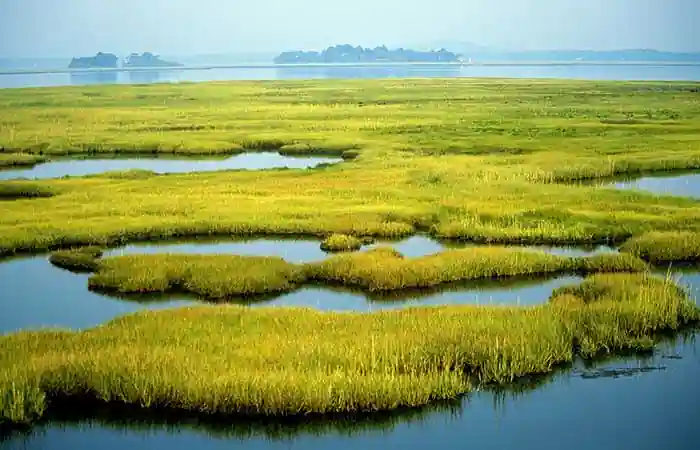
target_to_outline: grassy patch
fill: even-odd
[[[103,255],[103,250],[98,247],[80,247],[80,248],[58,251],[52,253],[49,258],[50,263],[58,267],[77,272],[93,272],[98,270],[100,264],[99,259]]]
[[[89,288],[98,290],[125,293],[150,293],[180,291],[189,292],[210,299],[220,299],[228,297],[249,296],[293,290],[304,278],[301,267],[288,263],[281,258],[269,257],[252,257],[232,255],[192,255],[156,254],[154,255],[131,255],[106,258],[100,262],[99,271],[89,279]]]
[[[330,80],[212,83],[139,86],[103,86],[2,90],[0,96],[0,146],[16,152],[54,154],[135,152],[148,153],[223,153],[270,150],[303,154],[326,152],[358,157],[351,163],[310,171],[290,170],[261,173],[240,171],[154,176],[117,175],[41,181],[47,191],[59,186],[63,195],[46,200],[46,207],[38,210],[29,202],[7,203],[0,219],[0,253],[31,249],[172,236],[230,234],[298,234],[324,236],[334,233],[366,236],[399,237],[423,228],[438,236],[486,242],[517,243],[584,243],[622,240],[651,231],[700,231],[700,207],[696,201],[552,182],[682,168],[700,168],[700,111],[691,97],[680,99],[679,94],[698,87],[696,83],[680,83],[529,80],[410,80]],[[636,120],[635,124],[615,123],[618,118]]]
[[[655,264],[671,262],[695,262],[700,261],[700,233],[688,232],[651,232],[630,239],[621,246],[620,250],[631,254]]]
[[[0,148],[0,168],[26,167],[30,167],[46,161],[46,157],[39,155],[16,153],[3,153]]]
[[[221,255],[192,255],[168,254],[115,256],[101,260],[97,273],[90,278],[89,285],[91,289],[129,294],[178,291],[192,293],[204,298],[213,300],[290,291],[309,283],[340,285],[369,292],[401,291],[419,288],[430,288],[444,284],[471,280],[505,278],[562,273],[620,272],[640,272],[649,269],[644,262],[630,255],[603,255],[573,258],[509,248],[489,247],[447,251],[419,258],[406,258],[391,248],[382,247],[365,252],[340,254],[323,261],[304,264],[290,264],[280,258]]]
[[[320,246],[322,250],[329,252],[357,251],[362,247],[363,241],[357,237],[339,234],[333,234],[323,240]]]
[[[336,256],[321,262],[307,264],[310,279],[325,282],[359,287],[369,291],[387,291],[430,287],[440,284],[471,280],[569,272],[587,272],[608,271],[633,272],[647,270],[645,263],[633,257],[618,257],[618,255],[603,255],[579,258],[562,257],[541,252],[534,252],[504,247],[476,247],[468,249],[450,250],[418,258],[405,258],[398,252],[390,248],[380,248],[364,252]]]
[[[0,182],[0,200],[16,200],[42,197],[45,198],[54,196],[55,194],[54,190],[44,185],[34,182],[12,181],[10,182]]]
[[[572,361],[574,344],[582,356],[649,345],[654,331],[673,329],[698,318],[698,310],[673,283],[645,274],[611,274],[591,277],[581,290],[569,290],[568,297],[586,297],[584,302],[552,302],[538,307],[520,308],[453,306],[418,308],[372,314],[327,314],[308,309],[278,308],[252,310],[235,306],[199,307],[132,314],[86,332],[22,332],[0,337],[0,421],[30,421],[40,416],[56,396],[132,405],[143,408],[169,408],[209,414],[286,415],[384,410],[421,405],[440,399],[451,398],[468,391],[473,383],[507,383],[522,375],[551,372],[559,363]]]

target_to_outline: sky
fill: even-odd
[[[344,43],[374,47],[380,45],[412,47],[429,46],[434,42],[454,41],[467,42],[506,50],[650,48],[669,51],[700,51],[700,27],[694,23],[700,15],[700,0],[318,0],[0,0],[0,57],[61,57],[92,54],[101,51],[122,55],[146,51],[167,55],[226,54],[324,48],[329,45]]]

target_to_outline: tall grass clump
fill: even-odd
[[[100,247],[90,246],[72,249],[56,251],[51,253],[49,258],[49,262],[54,265],[69,270],[79,272],[93,272],[99,269],[99,258],[103,255],[103,251]]]
[[[700,262],[700,233],[694,232],[650,232],[632,238],[627,241],[620,247],[620,251],[630,253],[654,264],[658,264],[670,262]]]
[[[359,250],[363,246],[363,241],[357,237],[340,234],[333,234],[322,241],[320,247],[323,251],[330,252],[346,252]]]
[[[4,422],[30,420],[57,398],[69,399],[74,405],[86,400],[132,405],[144,408],[168,408],[207,414],[287,415],[387,410],[405,406],[416,406],[466,393],[474,383],[507,383],[522,375],[551,372],[561,363],[571,361],[576,351],[587,357],[596,353],[650,345],[655,331],[672,330],[698,318],[698,310],[674,283],[645,274],[606,274],[589,277],[580,287],[558,291],[549,303],[534,307],[449,306],[414,308],[370,314],[353,313],[331,314],[303,308],[269,308],[253,309],[227,305],[141,312],[122,317],[94,329],[78,332],[20,332],[0,337],[0,398],[5,399],[0,414]],[[20,383],[7,383],[21,373]],[[571,301],[560,301],[563,295]]]
[[[0,182],[0,200],[15,200],[45,197],[44,198],[55,196],[55,192],[50,188],[34,182],[13,181],[11,182]]]
[[[382,292],[434,287],[446,283],[473,280],[562,273],[637,272],[648,270],[647,264],[632,255],[598,255],[590,257],[572,258],[505,247],[479,247],[447,251],[418,258],[406,258],[391,247],[380,247],[365,252],[338,254],[320,262],[293,264],[276,257],[256,257],[229,255],[192,255],[170,254],[114,256],[99,261],[96,267],[97,272],[89,280],[90,289],[123,293],[137,293],[179,291],[189,292],[208,299],[267,294],[290,291],[310,282],[359,288],[371,292]],[[82,259],[81,254],[55,252],[64,259]]]
[[[398,252],[390,248],[382,247],[365,252],[339,255],[320,262],[309,264],[307,270],[310,278],[319,281],[359,287],[371,291],[384,291],[428,287],[446,283],[487,278],[501,278],[525,275],[533,275],[563,272],[575,272],[583,269],[588,272],[605,270],[636,271],[645,269],[644,263],[630,258],[568,258],[545,253],[495,246],[452,250],[417,258],[405,258]]]
[[[579,353],[585,356],[591,356],[602,351],[608,352],[622,350],[648,349],[655,342],[651,339],[656,332],[667,330],[673,330],[700,320],[700,310],[688,297],[687,292],[670,279],[644,273],[642,274],[596,274],[585,280],[580,285],[559,288],[552,293],[550,303],[555,306],[564,319],[563,324],[573,335],[573,340]]]
[[[105,258],[101,261],[98,272],[89,278],[89,287],[96,290],[113,291],[124,293],[151,293],[175,291],[185,291],[210,299],[220,299],[236,296],[245,296],[288,291],[294,289],[298,283],[305,281],[302,268],[289,263],[278,257],[261,257],[230,255],[197,255],[155,254],[153,255],[131,255]]]
[[[47,158],[41,155],[14,153],[2,153],[0,150],[0,169],[5,168],[20,167],[33,166],[37,164],[45,162]]]

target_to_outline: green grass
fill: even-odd
[[[57,251],[52,253],[49,258],[50,263],[58,267],[77,272],[93,272],[98,270],[100,263],[99,258],[103,255],[103,250],[98,247],[81,247],[76,249]]]
[[[276,257],[263,257],[228,255],[197,255],[153,254],[151,255],[130,255],[106,258],[100,262],[98,272],[89,279],[89,288],[122,293],[145,293],[178,291],[189,292],[210,299],[219,299],[235,296],[249,296],[293,290],[299,283],[304,281],[303,269]]]
[[[46,161],[47,158],[39,155],[16,153],[4,153],[0,149],[0,169],[5,168],[11,168],[31,166],[41,163]]]
[[[424,230],[436,236],[487,242],[579,243],[617,241],[652,231],[700,231],[700,204],[696,201],[554,182],[645,171],[700,167],[700,106],[688,90],[697,88],[697,83],[542,80],[418,79],[414,80],[341,80],[246,82],[135,86],[103,86],[0,90],[0,146],[7,151],[49,155],[92,152],[221,153],[272,149],[298,153],[351,152],[355,158],[322,170],[174,174],[165,176],[95,177],[41,181],[44,189],[60,191],[39,210],[29,202],[7,203],[0,218],[0,254],[82,244],[104,245],[130,239],[184,235],[304,234],[324,237],[334,233],[359,236],[398,237]]]
[[[0,200],[15,200],[28,199],[40,197],[51,197],[55,195],[55,190],[51,188],[36,182],[13,181],[11,182],[0,182]],[[4,253],[0,248],[0,254]]]
[[[571,258],[509,248],[489,247],[447,251],[424,257],[407,259],[393,249],[382,247],[364,252],[340,254],[321,262],[295,265],[278,258],[222,255],[195,255],[161,254],[117,256],[103,259],[97,267],[97,273],[88,280],[91,289],[124,293],[149,293],[178,291],[192,293],[204,298],[215,300],[236,297],[269,294],[293,290],[309,282],[358,288],[371,292],[396,291],[437,286],[441,284],[472,280],[561,273],[626,272],[640,272],[648,270],[648,266],[641,260],[630,255],[600,255],[589,257]]]
[[[658,264],[670,262],[700,262],[700,233],[694,232],[651,232],[630,239],[621,246],[620,250],[631,254],[637,256],[654,264]]]
[[[321,242],[321,249],[328,252],[340,252],[357,251],[362,247],[363,243],[362,239],[352,236],[337,234],[332,234]]]
[[[574,345],[583,357],[601,352],[651,347],[655,332],[677,328],[699,318],[699,311],[674,283],[646,274],[607,274],[590,277],[581,290],[572,289],[563,294],[578,301],[552,301],[542,306],[523,308],[456,306],[417,308],[371,314],[318,312],[310,309],[280,308],[249,309],[236,306],[194,307],[131,314],[85,332],[56,331],[22,332],[0,337],[0,421],[27,422],[40,417],[56,396],[132,405],[143,408],[163,407],[207,414],[289,415],[383,410],[422,405],[468,392],[475,383],[507,383],[522,375],[551,372],[558,364],[572,361]]]

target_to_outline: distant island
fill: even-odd
[[[293,51],[283,52],[273,59],[275,64],[282,64],[337,63],[374,62],[455,62],[460,61],[460,56],[443,48],[438,50],[422,51],[400,48],[391,50],[384,46],[377,47],[373,49],[345,44],[345,45],[330,46],[320,52],[314,51]]]
[[[140,55],[136,53],[133,53],[126,58],[123,65],[125,67],[179,67],[183,66],[181,63],[166,61],[159,58],[160,57],[149,52],[145,52]]]
[[[98,52],[94,57],[84,57],[72,58],[72,59],[68,67],[71,68],[118,68],[118,58],[115,54]]]
[[[95,56],[89,57],[82,57],[72,58],[68,68],[73,69],[104,68],[119,68],[119,59],[115,54],[99,52]],[[149,52],[145,52],[141,54],[133,53],[125,58],[121,67],[125,68],[138,67],[183,67],[180,63],[162,60],[160,57]]]

